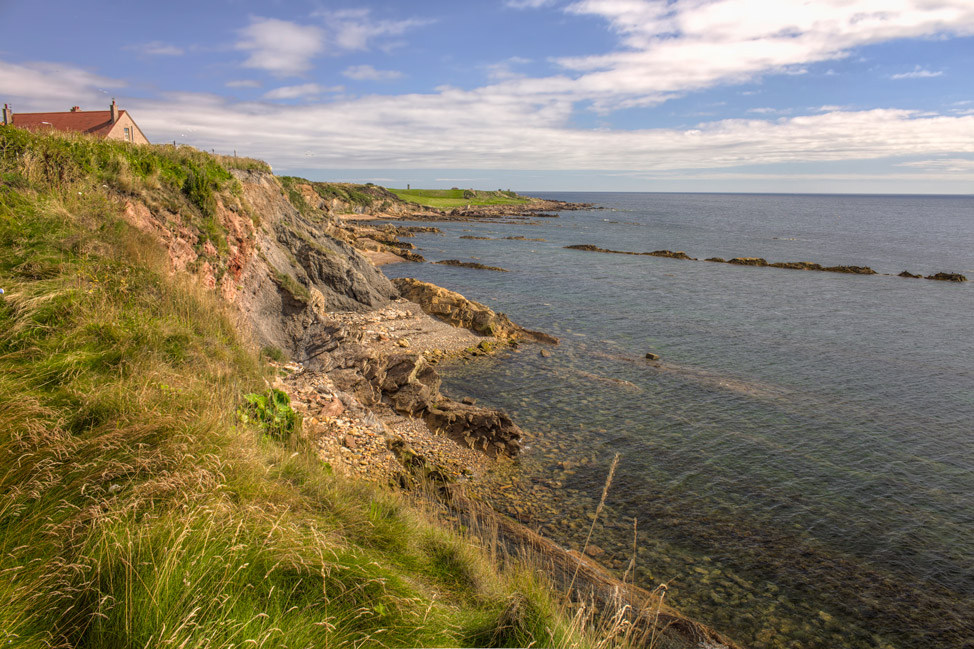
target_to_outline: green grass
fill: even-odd
[[[541,576],[530,569],[496,566],[475,538],[445,527],[405,494],[335,476],[286,413],[287,405],[279,398],[274,417],[283,413],[286,424],[271,431],[260,416],[241,420],[274,372],[239,336],[225,304],[186,276],[169,274],[166,250],[119,218],[126,194],[119,174],[139,160],[161,180],[153,190],[159,201],[196,205],[183,188],[191,173],[206,179],[217,200],[229,200],[234,186],[205,154],[135,147],[79,137],[36,136],[0,126],[0,288],[0,438],[0,644],[22,647],[309,647],[515,645],[596,645],[562,613]]]
[[[293,205],[304,215],[312,217],[317,215],[316,209],[311,206],[296,186],[301,185],[306,185],[325,201],[337,200],[345,204],[348,213],[354,212],[355,207],[368,208],[383,201],[380,197],[368,193],[368,186],[345,183],[334,183],[310,181],[299,177],[287,176],[281,176],[279,179]]]
[[[468,206],[527,204],[530,200],[509,191],[490,191],[453,189],[447,190],[415,189],[406,190],[389,188],[388,190],[397,196],[400,200],[434,208],[447,209]]]

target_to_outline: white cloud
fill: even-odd
[[[378,39],[400,36],[411,29],[431,24],[433,20],[427,19],[412,18],[401,20],[374,20],[369,9],[347,9],[336,11],[318,11],[313,16],[323,19],[330,36],[329,45],[337,50],[350,51],[365,51],[370,49]]]
[[[182,56],[186,51],[180,47],[159,41],[152,41],[152,42],[128,46],[125,49],[138,52],[145,55],[158,56]]]
[[[476,91],[447,90],[437,95],[372,96],[340,99],[330,103],[294,106],[228,102],[214,98],[179,97],[165,103],[141,101],[132,110],[142,128],[170,140],[173,134],[194,133],[192,143],[202,148],[239,149],[241,134],[246,134],[249,155],[265,158],[277,168],[307,168],[306,152],[313,153],[316,168],[468,168],[573,170],[592,169],[634,169],[653,171],[732,168],[740,166],[896,158],[974,155],[974,116],[925,116],[911,111],[886,109],[806,115],[785,118],[717,120],[698,124],[691,129],[583,130],[571,126],[571,103],[556,99],[537,107],[516,98]]]
[[[127,82],[101,76],[73,65],[44,62],[34,62],[15,64],[0,61],[0,86],[3,90],[3,101],[15,104],[12,108],[22,111],[65,111],[74,105],[81,105],[90,110],[85,104],[94,104],[105,110],[110,103],[110,90],[127,87]]]
[[[587,170],[598,169],[628,169],[651,175],[735,174],[743,166],[859,160],[911,159],[924,161],[903,166],[924,178],[957,179],[958,170],[971,175],[968,161],[974,158],[974,115],[943,115],[896,109],[842,110],[786,117],[705,121],[686,129],[661,128],[584,130],[572,125],[573,101],[556,95],[526,101],[518,94],[504,94],[494,86],[472,91],[447,88],[436,94],[391,96],[339,97],[325,103],[291,105],[266,102],[236,102],[214,94],[180,93],[157,99],[119,98],[151,139],[162,141],[176,139],[204,149],[233,150],[268,160],[275,168],[308,169],[310,160],[315,168]],[[22,66],[0,63],[0,87],[18,89],[11,97],[35,110],[51,110],[50,99],[69,106],[79,97],[103,97],[101,86],[119,84],[75,68],[45,64]],[[320,90],[310,84],[282,88],[280,96]]]
[[[553,5],[556,0],[505,0],[505,6],[516,9],[536,9]]]
[[[925,69],[918,65],[916,65],[913,71],[890,75],[890,78],[894,80],[938,77],[943,75],[943,71],[932,71]]]
[[[370,65],[357,65],[346,68],[342,73],[346,77],[356,80],[385,81],[394,80],[403,76],[401,72],[390,70],[379,70]]]
[[[569,13],[602,17],[620,37],[620,50],[606,54],[557,59],[559,63],[576,77],[561,84],[563,91],[596,98],[602,108],[612,108],[632,102],[631,96],[640,95],[651,100],[723,83],[738,83],[757,79],[766,74],[803,73],[810,64],[845,57],[855,47],[901,38],[929,37],[945,34],[974,35],[974,3],[967,0],[781,0],[774,2],[763,0],[580,0],[566,8]]]
[[[487,65],[486,67],[488,78],[492,81],[502,81],[517,78],[523,78],[525,75],[515,71],[514,66],[532,63],[531,59],[514,56],[499,62]]]
[[[945,173],[974,173],[974,159],[958,158],[946,158],[940,159],[914,161],[898,163],[897,166],[915,168],[927,171]]]
[[[255,80],[234,80],[234,81],[225,82],[224,86],[232,88],[259,88],[263,85],[259,81]]]
[[[243,65],[247,67],[265,70],[280,76],[293,76],[310,69],[312,59],[323,51],[325,34],[319,27],[312,25],[302,25],[292,22],[271,18],[253,17],[249,26],[240,30],[241,40],[237,42],[236,48],[251,53]]]
[[[281,87],[268,92],[263,95],[263,98],[273,100],[292,99],[318,96],[326,93],[341,92],[345,89],[340,86],[329,87],[320,85],[316,83],[307,83],[305,84]]]

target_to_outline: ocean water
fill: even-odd
[[[508,274],[426,264],[387,265],[386,274],[432,281],[505,312],[518,324],[558,335],[562,342],[545,358],[533,344],[496,357],[441,366],[446,392],[509,411],[528,433],[523,457],[485,477],[493,504],[567,546],[582,546],[615,454],[620,464],[592,537],[599,559],[622,574],[635,556],[629,576],[648,589],[666,583],[669,603],[752,647],[974,647],[974,285],[895,277],[896,273],[960,272],[974,279],[974,197],[561,193],[546,197],[595,203],[602,208],[519,222],[437,223],[443,234],[423,234],[411,239],[429,261],[454,258],[505,267]],[[566,250],[573,243],[624,251],[683,250],[695,258],[746,256],[834,265],[866,265],[885,275],[859,276]],[[661,363],[645,361],[646,351],[661,355]],[[508,240],[512,236],[546,239],[542,241]]]

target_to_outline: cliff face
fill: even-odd
[[[124,213],[127,220],[138,228],[161,238],[169,252],[170,264],[175,271],[195,271],[205,287],[218,288],[223,297],[237,307],[258,345],[280,348],[296,359],[307,358],[312,341],[324,333],[324,314],[328,311],[362,311],[382,306],[398,295],[396,288],[349,243],[347,235],[320,209],[305,215],[293,205],[277,176],[261,170],[232,170],[240,190],[217,195],[210,228],[223,233],[215,245],[204,230],[173,211],[151,207],[143,200],[128,198]]]
[[[297,359],[307,358],[310,342],[321,333],[323,314],[328,311],[360,311],[382,306],[399,294],[384,275],[347,242],[340,239],[341,231],[327,218],[304,215],[291,203],[276,177],[264,172],[234,171],[241,184],[244,197],[260,217],[254,252],[240,276],[239,309],[252,328],[258,343],[281,348]]]

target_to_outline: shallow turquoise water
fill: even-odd
[[[959,647],[974,643],[974,298],[971,284],[772,269],[564,250],[564,245],[588,243],[620,251],[684,250],[694,257],[762,256],[770,260],[870,266],[881,273],[957,271],[974,278],[974,198],[646,194],[559,194],[552,197],[596,203],[609,209],[572,212],[526,224],[438,223],[444,234],[412,238],[429,260],[457,258],[506,267],[510,274],[414,263],[385,267],[387,274],[433,281],[507,312],[517,323],[562,337],[549,359],[530,346],[497,358],[444,368],[447,391],[506,409],[531,433],[520,464],[495,479],[510,482],[515,497],[496,502],[567,545],[583,541],[613,454],[622,455],[605,516],[594,535],[608,565],[624,566],[632,552],[632,518],[637,518],[637,579],[649,587],[667,581],[674,604],[753,646]],[[547,242],[459,239],[462,235],[544,238]],[[643,360],[647,350],[663,356],[660,366]]]

